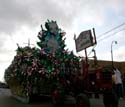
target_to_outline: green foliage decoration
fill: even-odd
[[[44,91],[48,89],[52,90],[55,84],[59,82],[59,78],[61,77],[65,77],[65,75],[69,75],[70,77],[70,73],[75,70],[78,74],[80,72],[79,59],[78,57],[74,55],[74,53],[67,50],[65,50],[66,45],[65,44],[65,32],[62,32],[61,30],[56,23],[56,21],[50,21],[48,20],[45,24],[46,29],[45,31],[41,25],[41,30],[38,34],[39,43],[38,41],[37,44],[39,48],[34,47],[32,48],[28,46],[21,48],[23,47],[18,46],[17,53],[9,67],[5,70],[5,74],[4,76],[6,81],[10,87],[12,86],[12,82],[9,81],[13,78],[14,78],[18,81],[21,87],[23,87],[23,89],[21,95],[29,95],[33,94],[36,89],[38,93],[44,90]],[[50,47],[49,43],[53,45],[54,43],[54,47]]]

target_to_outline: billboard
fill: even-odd
[[[77,52],[82,51],[82,50],[87,48],[93,45],[94,43],[93,44],[93,39],[91,31],[92,30],[89,30],[81,32],[77,39],[75,39],[76,49]]]

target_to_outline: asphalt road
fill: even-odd
[[[28,104],[26,104],[22,103],[11,96],[11,93],[9,89],[1,89],[0,87],[0,107],[52,107],[52,104],[50,98],[48,98],[42,97],[44,98],[34,100],[32,103]],[[103,102],[101,97],[98,99],[92,98],[90,99],[91,105],[91,107],[104,107]],[[71,100],[67,102],[66,101],[64,106],[67,107],[75,107],[74,102],[74,101],[71,97]],[[124,107],[125,105],[125,99],[120,99],[119,103],[119,107]]]

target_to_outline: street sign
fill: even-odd
[[[93,44],[93,39],[91,31],[92,30],[89,30],[81,32],[77,39],[75,39],[76,49],[77,52],[82,51],[82,50],[87,48],[93,45],[94,43]]]

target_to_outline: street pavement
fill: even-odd
[[[0,88],[0,107],[52,107],[51,99],[50,98],[42,97],[40,98],[42,99],[37,99],[32,102],[33,103],[27,104],[22,103],[11,96],[11,93],[9,89],[6,89]],[[98,99],[92,98],[90,99],[91,105],[91,107],[104,107],[102,99],[102,97],[101,97]],[[70,101],[65,102],[65,105],[63,106],[68,107],[75,107],[73,98],[71,98]],[[119,103],[119,107],[124,107],[125,105],[125,99],[120,99]]]

